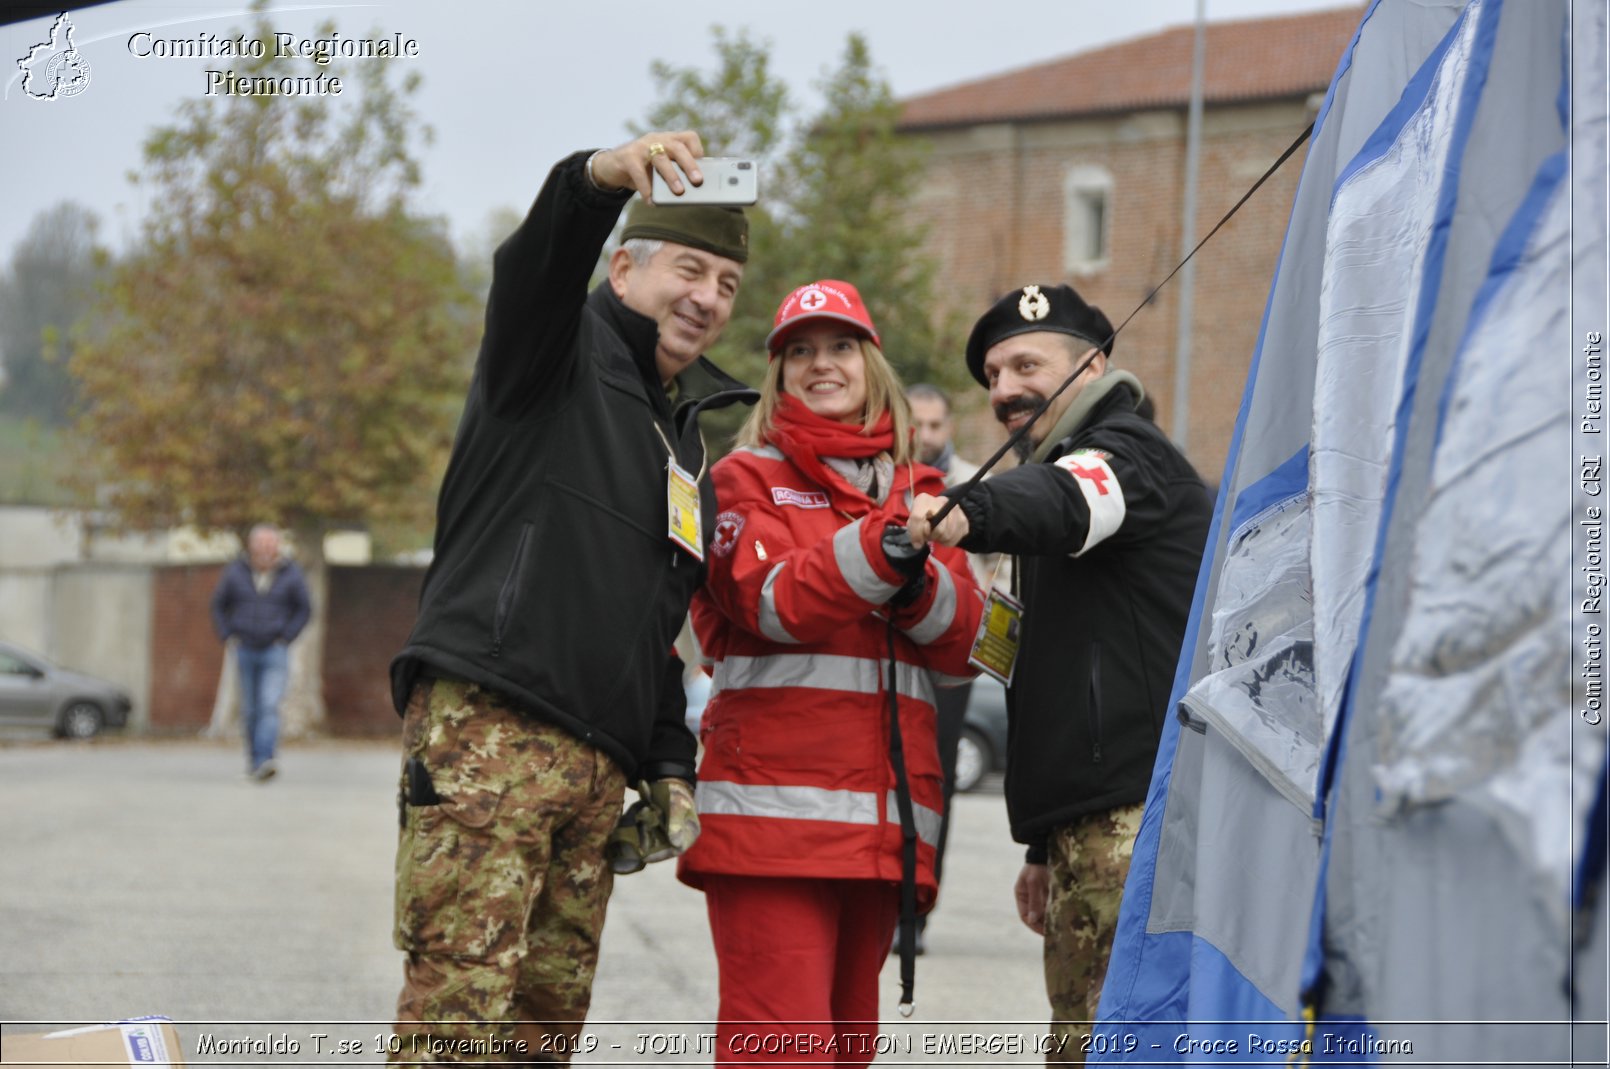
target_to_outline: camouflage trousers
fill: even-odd
[[[1083,1064],[1088,1025],[1095,1017],[1118,919],[1121,898],[1144,805],[1136,804],[1086,816],[1052,831],[1048,841],[1049,889],[1044,944],[1044,976],[1052,1011],[1051,1032],[1061,1043],[1047,1057],[1048,1064]]]
[[[620,814],[626,779],[613,759],[560,729],[523,715],[498,696],[468,683],[436,679],[418,683],[404,717],[404,774],[399,804],[409,796],[409,758],[422,762],[439,803],[403,805],[396,866],[395,944],[408,955],[388,1061],[410,1065],[466,1061],[568,1062],[586,1015],[613,874],[603,859],[603,845]]]

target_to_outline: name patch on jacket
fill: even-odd
[[[789,505],[809,509],[825,509],[830,507],[828,495],[822,492],[804,491],[782,487],[771,487],[774,503],[780,506]]]
[[[1085,542],[1072,555],[1077,557],[1119,530],[1127,513],[1123,492],[1108,461],[1112,455],[1102,450],[1084,449],[1075,451],[1054,461],[1054,466],[1065,471],[1074,478],[1088,506],[1090,517]]]

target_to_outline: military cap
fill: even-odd
[[[748,229],[747,219],[741,208],[709,205],[666,205],[652,204],[638,197],[633,199],[628,209],[622,241],[638,238],[675,242],[744,263],[748,257],[747,235]]]
[[[1030,285],[1005,295],[977,321],[967,342],[966,361],[969,371],[980,384],[987,386],[983,365],[986,352],[1002,340],[1024,333],[1045,331],[1071,335],[1099,347],[1111,357],[1113,326],[1100,309],[1085,302],[1072,287],[1065,285],[1048,286]]]

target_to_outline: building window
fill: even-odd
[[[1112,176],[1102,167],[1080,165],[1069,169],[1064,182],[1064,268],[1071,274],[1090,273],[1106,267],[1109,256],[1109,206],[1112,189]]]

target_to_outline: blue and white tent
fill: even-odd
[[[1604,0],[1375,0],[1343,58],[1316,123],[1234,436],[1176,681],[1105,986],[1093,1061],[1195,1064],[1286,1062],[1306,1037],[1312,1062],[1605,1064],[1605,1029],[1573,1030],[1568,1021],[1606,1018],[1604,869],[1606,727],[1602,723],[1604,546],[1598,461],[1606,452],[1600,352],[1606,329],[1606,5]]]

